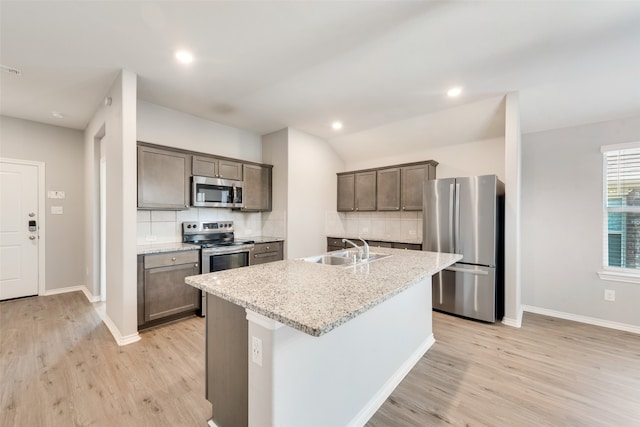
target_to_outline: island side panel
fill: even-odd
[[[264,322],[249,321],[249,343],[254,335],[262,340],[262,367],[249,360],[249,427],[275,426],[362,426],[371,417],[404,377],[434,342],[432,331],[431,276],[417,284],[326,334],[319,337],[314,337],[266,318]]]
[[[207,293],[206,332],[206,397],[212,404],[212,421],[219,427],[242,427],[248,425],[248,346],[247,342],[248,324],[244,308]]]

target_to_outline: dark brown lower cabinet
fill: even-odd
[[[196,313],[200,308],[200,291],[184,282],[185,277],[199,274],[199,250],[144,255],[138,257],[138,328],[142,329]]]
[[[373,240],[367,240],[367,242],[371,248],[390,248],[414,250],[422,250],[422,244],[397,242],[393,242]],[[350,245],[348,245],[342,242],[342,238],[331,237],[327,237],[327,252],[353,247]],[[358,239],[352,239],[356,244],[360,246],[362,245],[362,241]]]
[[[216,426],[229,426],[246,427],[248,423],[248,325],[245,309],[241,307],[210,294],[207,294],[206,331],[206,398],[212,405],[212,419]]]
[[[250,265],[254,265],[261,264],[283,260],[283,241],[274,241],[276,242],[257,243],[254,245],[254,249],[250,258],[249,263]]]

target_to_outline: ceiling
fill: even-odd
[[[496,108],[495,100],[512,91],[520,92],[522,130],[528,132],[640,114],[640,2],[605,1],[475,1],[467,2],[401,1],[41,1],[0,1],[0,64],[21,70],[20,76],[0,71],[0,114],[84,130],[121,68],[138,75],[138,99],[264,135],[288,126],[327,139],[337,147],[352,144],[356,153],[366,149],[366,142],[388,142],[391,135],[405,135],[408,144],[451,142],[492,137],[504,116],[504,108]],[[466,118],[474,115],[494,122],[446,140],[443,130],[466,126],[455,112],[463,110]],[[196,59],[186,67],[173,60],[177,49],[189,49]],[[455,84],[465,87],[461,97],[447,98],[446,90]],[[334,120],[344,121],[344,128],[337,133],[330,126]],[[394,143],[396,151],[405,140],[399,137]],[[64,113],[64,118],[53,118],[52,111]]]

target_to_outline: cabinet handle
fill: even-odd
[[[176,257],[172,257],[172,261],[176,262],[175,261],[178,259]]]
[[[195,263],[194,266],[195,267],[197,268],[199,266],[198,263]]]
[[[268,246],[266,246],[266,249],[268,250],[271,248]]]

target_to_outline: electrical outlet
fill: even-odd
[[[259,366],[262,366],[262,340],[254,336],[252,336],[252,361]]]
[[[604,300],[607,301],[615,301],[615,292],[614,290],[606,289],[604,291]]]

